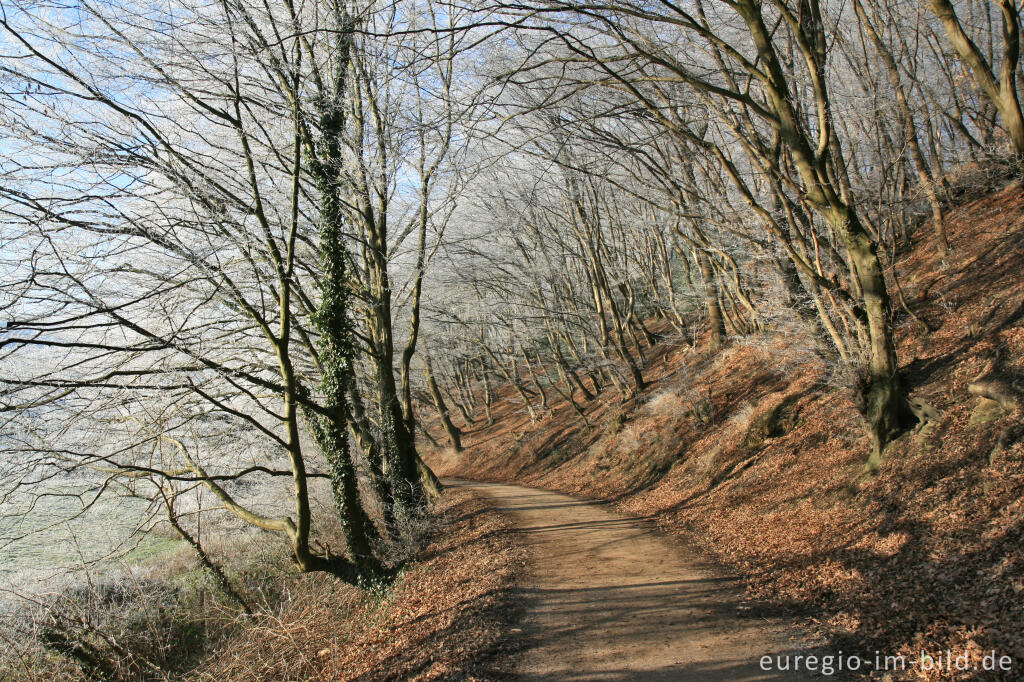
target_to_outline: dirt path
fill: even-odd
[[[800,650],[798,640],[786,637],[786,624],[754,615],[742,604],[741,591],[732,580],[718,577],[695,557],[687,555],[678,544],[654,531],[648,524],[616,513],[600,503],[582,501],[557,493],[515,486],[450,481],[449,485],[471,487],[493,500],[496,506],[512,515],[534,559],[528,579],[520,588],[526,612],[521,627],[526,646],[514,664],[517,680],[794,680],[822,678],[777,671],[765,672],[758,663],[763,655],[816,653]]]

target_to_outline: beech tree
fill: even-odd
[[[995,3],[999,8],[1002,21],[1002,58],[997,77],[993,63],[975,43],[951,0],[930,0],[931,6],[955,49],[968,68],[979,91],[990,100],[999,114],[1017,156],[1024,155],[1024,122],[1017,85],[1017,72],[1020,64],[1021,50],[1020,44],[1021,20],[1017,0],[999,0]]]
[[[828,32],[837,17],[824,15],[818,3],[777,0],[765,4],[740,0],[721,7],[698,1],[690,5],[666,3],[656,8],[629,2],[587,4],[541,3],[522,7],[522,12],[539,18],[533,28],[555,35],[570,62],[584,60],[604,76],[595,82],[627,93],[671,134],[711,152],[737,180],[740,173],[724,151],[734,145],[743,150],[751,168],[778,180],[778,187],[815,211],[841,243],[848,270],[850,290],[867,329],[863,408],[874,446],[875,461],[888,441],[903,431],[909,412],[895,354],[890,296],[878,252],[877,236],[865,225],[849,180],[849,157],[842,144],[831,94]],[[708,129],[702,119],[693,117],[694,108],[679,105],[679,89],[692,95],[682,100],[701,103],[700,113],[713,112],[718,130]],[[604,40],[584,40],[581,24],[599,30]]]
[[[68,472],[108,480],[201,482],[223,507],[249,523],[287,536],[300,570],[331,570],[353,581],[379,569],[373,551],[377,530],[367,513],[348,436],[354,432],[378,503],[390,519],[395,500],[404,515],[423,503],[423,480],[437,484],[414,451],[412,414],[403,414],[395,377],[387,273],[396,245],[384,232],[397,177],[410,166],[378,157],[368,188],[364,151],[369,141],[380,156],[402,151],[396,145],[419,139],[421,188],[401,197],[414,208],[416,313],[435,212],[449,200],[429,186],[446,161],[452,125],[434,139],[429,116],[453,120],[444,96],[457,35],[436,23],[458,21],[456,13],[390,9],[387,16],[340,1],[298,5],[285,1],[259,8],[232,2],[180,2],[166,12],[139,11],[135,6],[80,4],[54,13],[31,1],[9,8],[0,21],[5,40],[4,184],[0,192],[6,254],[4,288],[5,411],[17,416],[4,427],[17,433],[31,419],[41,435],[22,449],[5,484],[23,489]],[[310,477],[330,478],[348,544],[348,558],[313,553]],[[258,510],[231,493],[235,482],[260,477],[290,477],[292,512]],[[379,74],[393,74],[394,62],[381,59],[380,43],[416,67],[421,84],[387,90],[389,114],[411,104],[418,113],[403,120],[381,118]],[[262,434],[265,446],[231,453],[207,445],[230,430]],[[364,404],[357,377],[364,357],[377,369],[373,407]],[[371,335],[361,336],[356,323],[360,310],[369,312]],[[415,330],[403,360],[407,367],[415,347]],[[368,137],[366,111],[378,126]]]
[[[569,402],[582,409],[605,382],[614,383],[624,397],[643,384],[643,344],[652,341],[642,319],[652,314],[666,318],[678,334],[690,327],[683,311],[699,300],[712,350],[731,335],[755,334],[779,322],[778,305],[785,306],[816,341],[819,352],[844,370],[870,430],[875,467],[885,446],[915,419],[895,357],[894,330],[902,314],[927,327],[903,297],[893,255],[928,209],[939,257],[950,256],[943,211],[952,196],[945,169],[962,159],[991,154],[995,140],[994,108],[962,85],[927,12],[866,0],[845,4],[776,0],[772,2],[688,3],[502,3],[489,7],[515,34],[487,62],[501,134],[480,143],[495,159],[486,186],[469,190],[480,201],[470,246],[458,246],[455,277],[478,310],[438,312],[446,335],[459,328],[478,346],[479,361],[507,381],[534,420],[554,387],[571,387]],[[439,359],[441,386],[456,407],[473,400],[463,372]],[[994,29],[977,6],[969,3],[972,31],[987,35]],[[555,372],[558,381],[544,379],[544,366]]]

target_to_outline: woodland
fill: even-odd
[[[595,2],[454,0],[1,0],[0,5],[0,546],[0,679],[489,679],[480,663],[500,649],[522,551],[481,501],[438,478],[517,482],[610,501],[710,549],[730,570],[749,576],[750,595],[815,620],[819,637],[864,647],[998,649],[1023,660],[1024,429],[1021,422],[1024,364],[1024,114],[1020,103],[1021,19],[1018,0],[680,0]],[[450,619],[418,640],[401,613]],[[117,522],[127,530],[107,546],[82,540]]]

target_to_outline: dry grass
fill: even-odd
[[[446,494],[433,510],[402,524],[402,537],[382,549],[388,561],[406,566],[395,581],[357,589],[325,574],[297,575],[285,545],[264,533],[211,537],[207,547],[255,612],[247,617],[218,590],[187,548],[140,568],[94,576],[43,596],[22,598],[18,610],[0,613],[0,680],[15,682],[77,682],[83,680],[195,680],[434,679],[450,675],[486,678],[488,662],[502,650],[503,625],[510,613],[509,593],[524,559],[502,517],[462,490]]]
[[[648,400],[643,409],[647,414],[655,416],[670,416],[678,414],[689,408],[689,402],[686,398],[675,391],[670,389],[665,389],[657,392]]]
[[[98,577],[51,594],[22,597],[12,611],[5,612],[0,625],[0,636],[7,646],[0,652],[0,679],[27,682],[58,680],[171,680],[198,662],[204,653],[216,647],[223,637],[237,622],[238,609],[218,598],[205,573],[194,570],[176,574],[145,575],[144,571]]]

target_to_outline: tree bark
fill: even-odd
[[[1016,0],[998,0],[1003,17],[1003,32],[1004,42],[1003,59],[998,80],[981,50],[967,34],[950,0],[931,0],[932,9],[942,24],[948,37],[961,58],[969,67],[978,89],[987,96],[997,110],[1007,131],[1019,164],[1024,154],[1024,121],[1016,85],[1017,70],[1020,57],[1020,22]]]
[[[447,406],[433,375],[429,358],[425,358],[425,371],[428,388],[442,424],[449,438],[452,447],[455,452],[461,452],[463,449],[461,440],[462,434],[459,428],[454,425],[450,418]]]
[[[723,315],[719,305],[716,283],[709,259],[701,250],[695,248],[694,252],[703,284],[704,301],[707,313],[710,333],[709,350],[714,351],[718,350],[723,344],[725,332]]]

